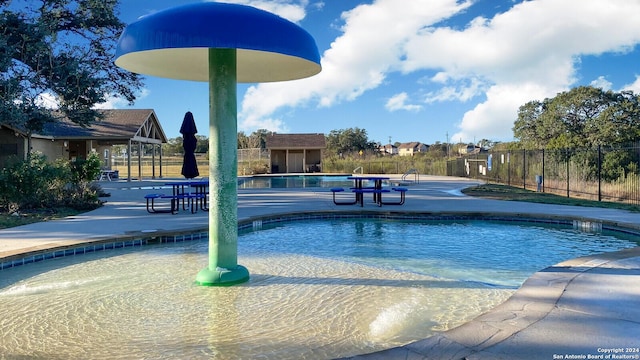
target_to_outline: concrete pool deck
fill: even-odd
[[[640,262],[640,247],[619,252],[572,259],[540,271],[531,276],[509,300],[490,311],[461,326],[405,346],[367,355],[355,356],[351,359],[580,359],[584,358],[621,359],[640,359]],[[330,191],[318,188],[294,189],[238,189],[238,216],[240,220],[269,215],[319,211],[423,212],[441,214],[472,214],[570,218],[597,221],[640,230],[640,214],[619,210],[498,201],[463,196],[458,190],[479,183],[474,180],[457,178],[422,176],[420,184],[410,185],[405,206],[337,206],[333,204]],[[151,214],[146,212],[143,195],[154,192],[171,192],[162,186],[170,179],[152,181],[101,182],[103,189],[110,194],[105,205],[99,209],[65,219],[0,230],[0,259],[32,251],[73,245],[96,240],[157,231],[180,231],[207,228],[207,213]]]

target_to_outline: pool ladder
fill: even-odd
[[[404,182],[407,182],[407,177],[411,174],[415,175],[414,176],[414,178],[413,182],[415,183],[419,183],[419,173],[417,169],[413,168],[411,169],[410,169],[403,174],[401,179],[403,183]]]

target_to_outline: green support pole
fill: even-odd
[[[237,106],[236,49],[209,49],[209,86],[210,90],[209,99],[210,107],[209,134],[209,183],[210,200],[209,213],[209,266],[198,273],[195,283],[206,286],[226,286],[246,282],[249,278],[249,273],[247,269],[237,263]]]

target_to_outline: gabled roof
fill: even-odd
[[[313,134],[268,134],[265,140],[267,149],[322,149],[326,148],[325,135],[318,133]]]
[[[148,143],[166,143],[167,139],[153,109],[110,109],[108,110],[99,110],[104,113],[104,118],[91,123],[90,127],[83,127],[74,123],[67,119],[63,119],[53,123],[47,124],[42,132],[33,135],[36,137],[43,137],[55,139],[86,140],[100,140],[124,142],[130,140]]]
[[[421,144],[420,142],[410,142],[406,143],[402,143],[399,145],[399,149],[414,149],[418,148]]]

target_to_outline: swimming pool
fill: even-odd
[[[354,181],[347,178],[352,175],[283,175],[279,176],[275,175],[264,176],[238,177],[238,188],[242,189],[261,188],[299,188],[318,187],[322,188],[341,187],[350,187],[354,186]]]
[[[620,238],[601,231],[586,232],[561,226],[551,227],[488,221],[416,221],[357,218],[269,223],[257,222],[241,231],[238,253],[240,262],[251,270],[252,277],[248,283],[230,288],[207,288],[193,285],[193,276],[207,261],[206,241],[146,246],[144,252],[130,248],[45,261],[2,271],[0,283],[0,325],[4,333],[0,348],[1,354],[72,358],[240,358],[309,359],[332,358],[370,352],[404,344],[459,325],[503,302],[531,273],[562,260],[588,254],[637,246],[635,238]]]

